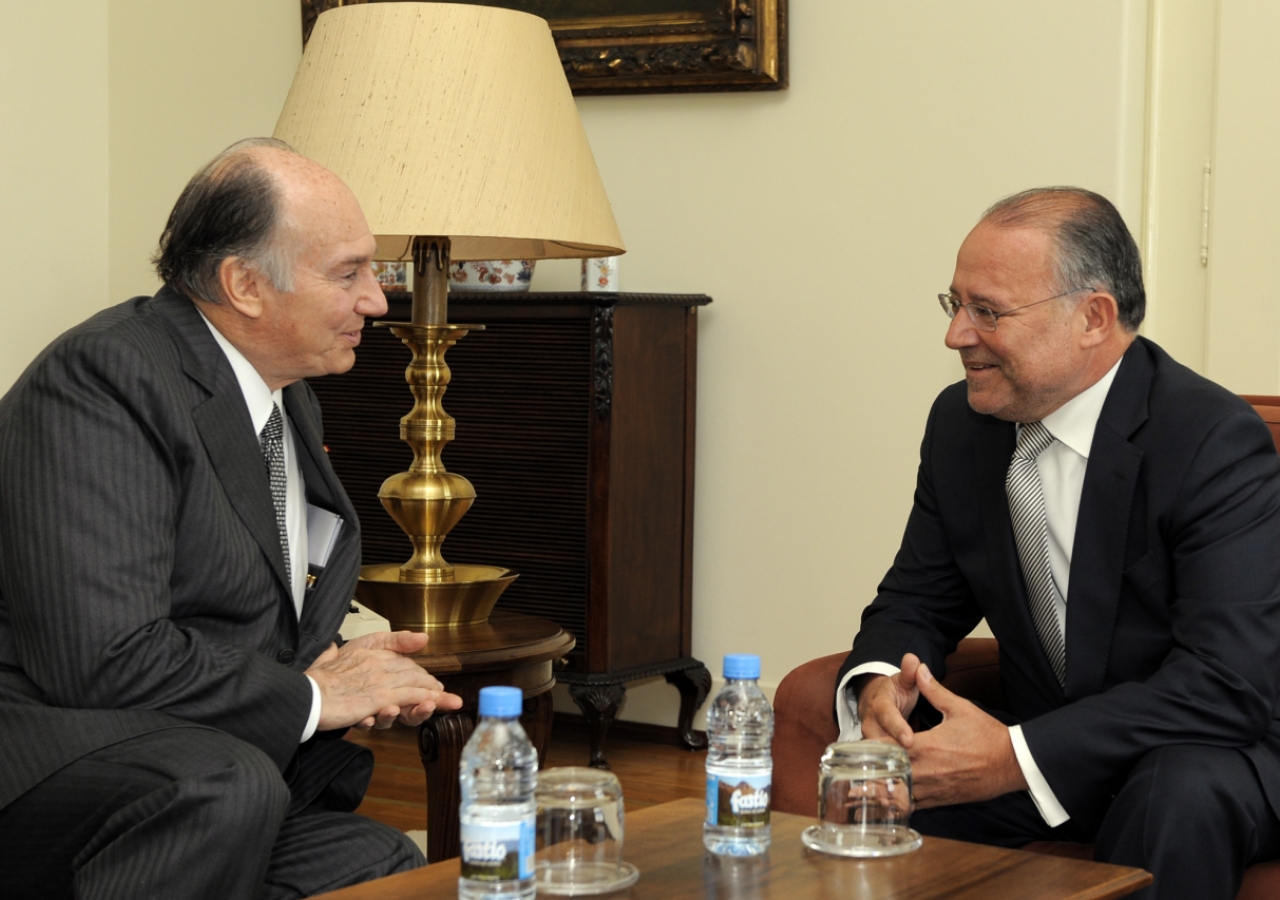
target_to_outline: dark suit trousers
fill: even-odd
[[[1187,744],[1166,746],[1150,753],[1131,771],[1099,824],[1071,821],[1049,829],[1026,792],[1008,794],[991,801],[916,811],[911,825],[924,834],[1010,847],[1041,840],[1094,842],[1096,860],[1144,868],[1155,875],[1152,886],[1132,896],[1141,900],[1234,900],[1249,863],[1280,858],[1280,823],[1272,811],[1250,760],[1238,750]]]
[[[178,726],[108,746],[68,765],[0,811],[0,851],[8,894],[25,898],[292,898],[303,897],[426,864],[416,847],[399,831],[352,813],[322,808],[324,790],[319,781],[292,774],[304,793],[293,790],[270,759],[257,748],[221,732],[199,727]]]

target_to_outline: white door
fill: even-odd
[[[1280,55],[1280,4],[1273,0],[1151,0],[1149,22],[1146,195],[1142,241],[1147,266],[1150,312],[1145,332],[1184,362],[1237,393],[1280,394],[1280,279],[1275,266],[1280,257]]]

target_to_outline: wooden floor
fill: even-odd
[[[416,730],[397,726],[384,731],[352,732],[352,739],[374,751],[376,759],[375,771],[365,799],[358,812],[404,831],[426,829],[426,792],[424,772],[418,755]],[[628,811],[687,797],[703,797],[705,793],[705,752],[692,752],[676,746],[611,737],[606,746],[607,757],[622,786],[625,804]],[[557,728],[553,733],[546,766],[585,765],[590,753],[586,733],[570,728]]]

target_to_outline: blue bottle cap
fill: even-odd
[[[760,675],[760,656],[753,654],[725,654],[723,668],[723,677],[727,679],[758,679]]]
[[[519,688],[503,686],[483,687],[479,693],[479,715],[483,717],[490,717],[507,718],[518,717],[522,711],[523,694]]]

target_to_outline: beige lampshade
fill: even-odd
[[[615,256],[625,249],[546,21],[514,10],[469,5],[415,2],[377,2],[335,8],[319,15],[274,133],[337,174],[353,189],[379,242],[379,259],[409,259],[414,235],[450,237],[453,260]]]

